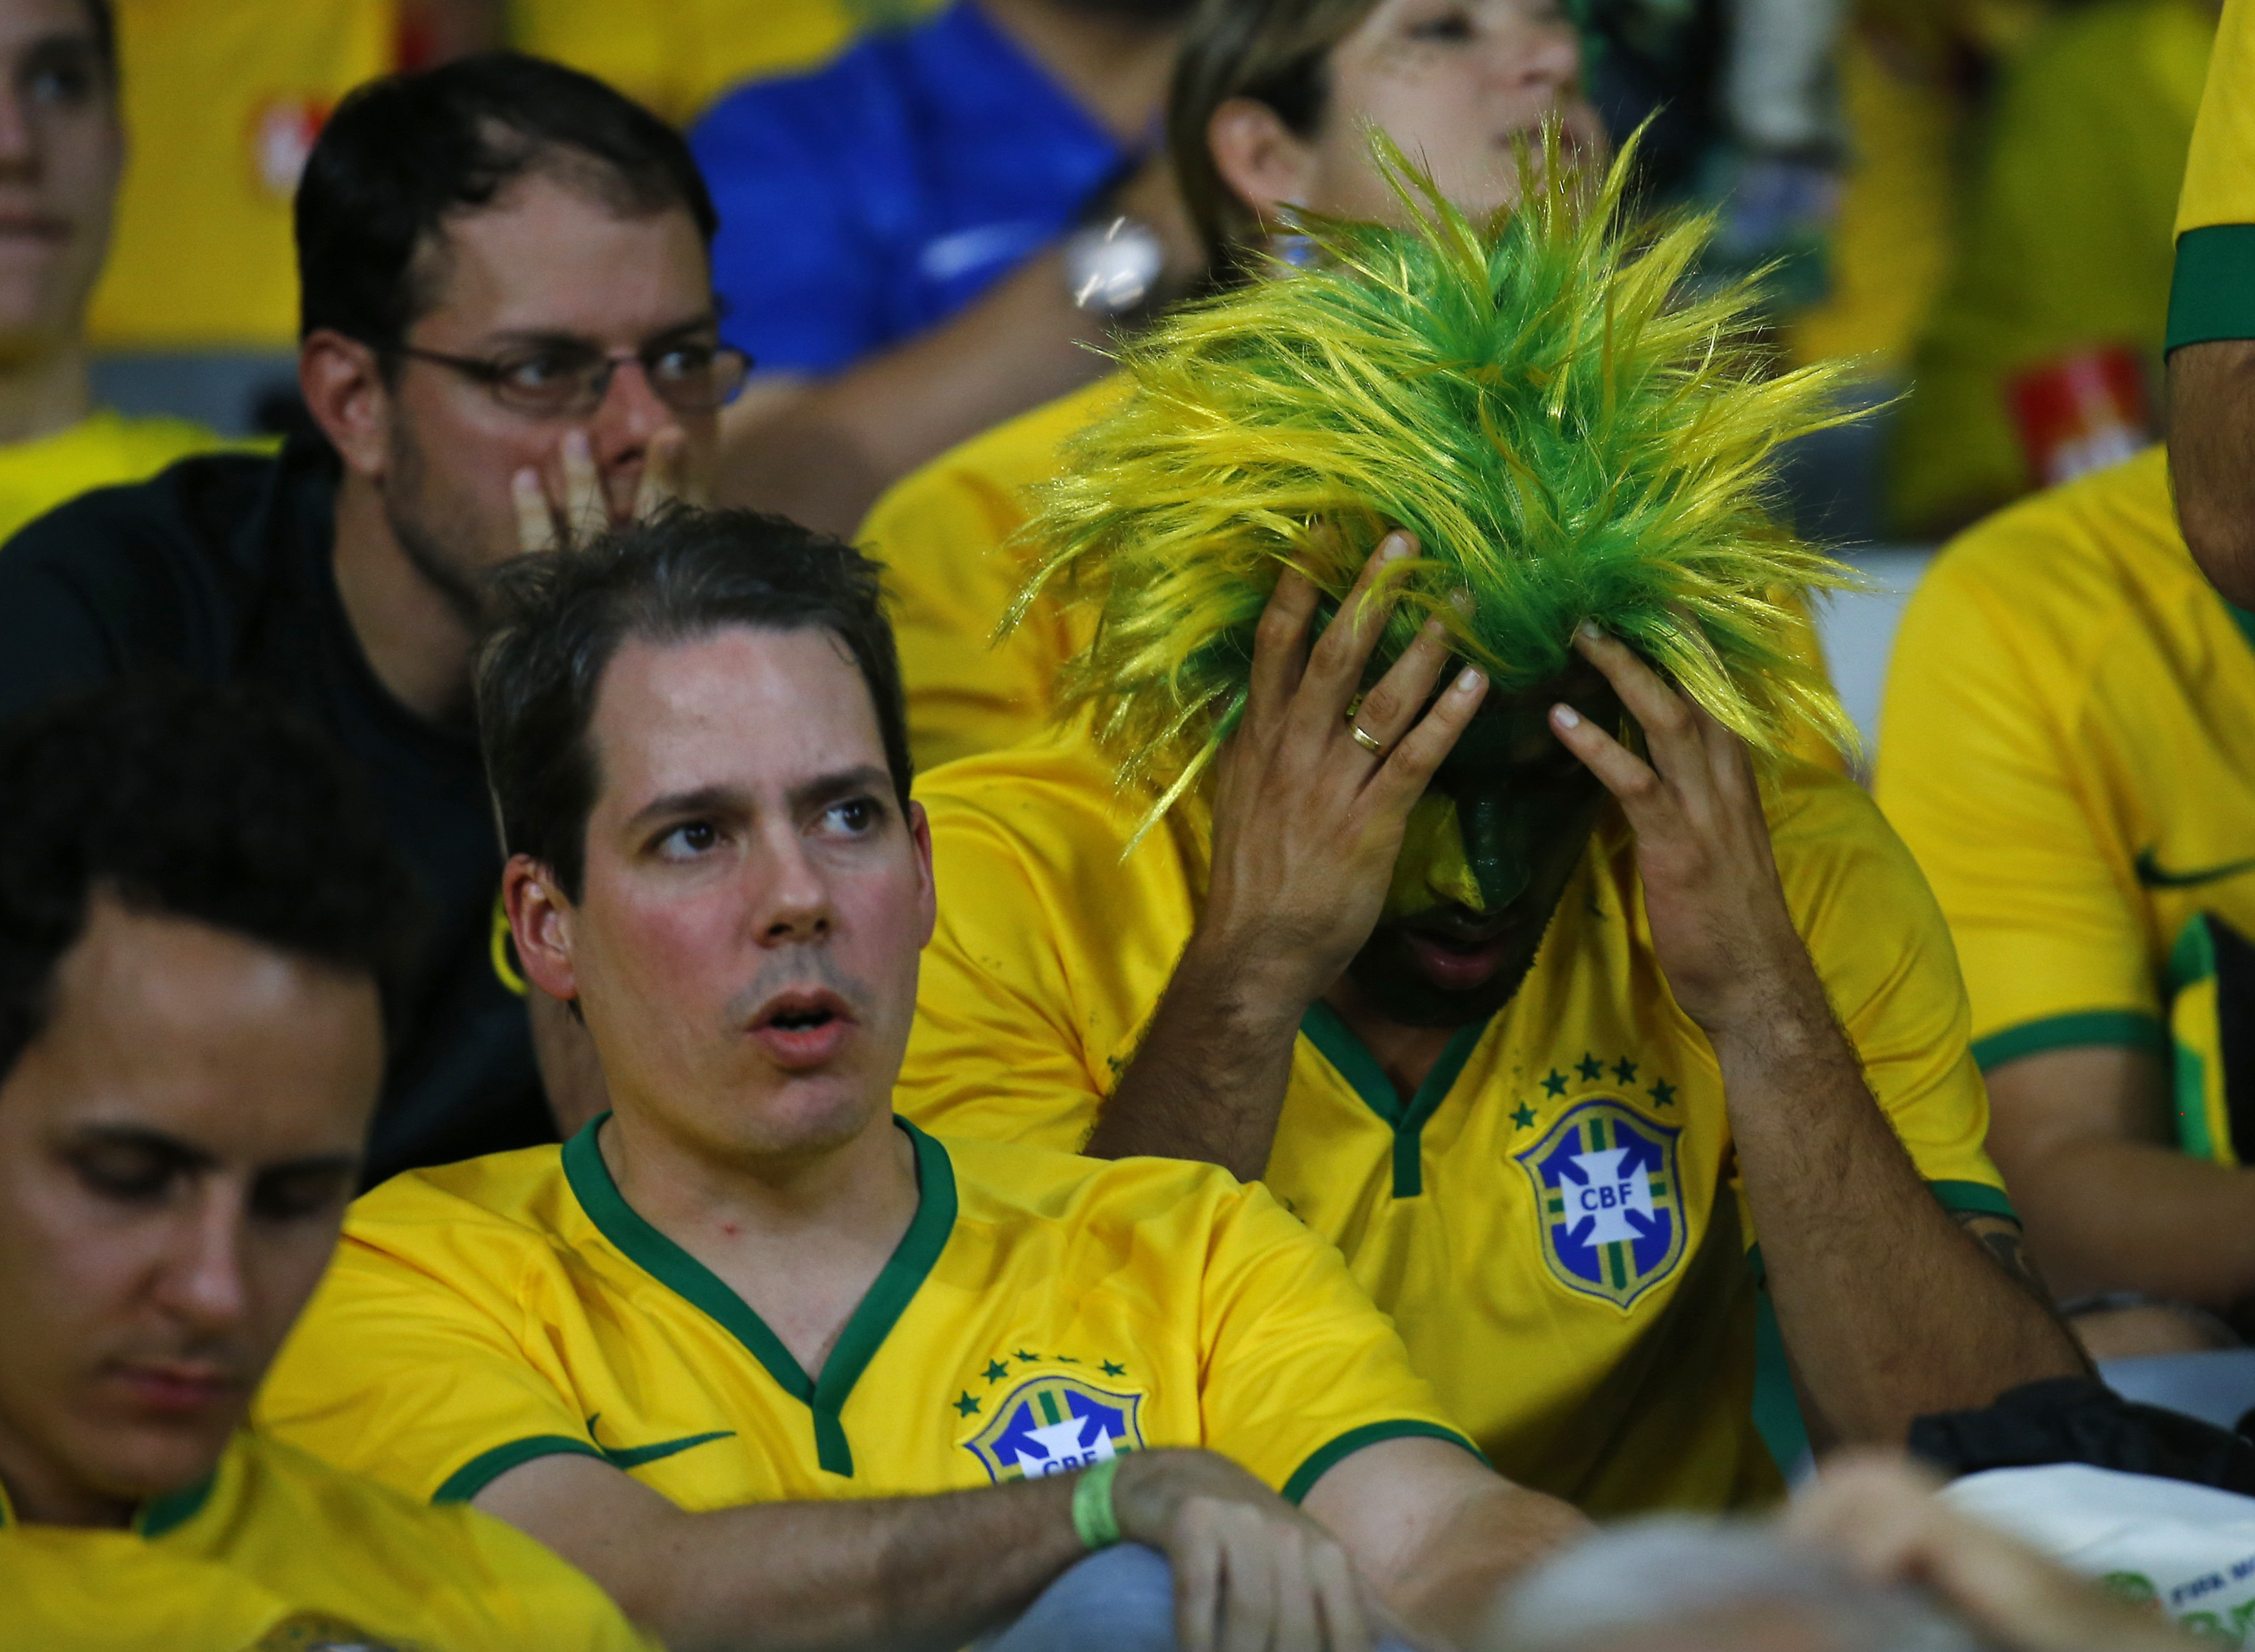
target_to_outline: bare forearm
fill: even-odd
[[[2050,1310],[1967,1235],[1930,1194],[1879,1107],[1812,972],[1788,982],[1744,1035],[1716,1039],[1736,1147],[1782,1334],[1815,1416],[1810,1426],[1823,1441],[1900,1444],[1912,1420],[1925,1413],[1985,1404],[2013,1384],[2086,1368]]]
[[[776,407],[772,416],[729,432],[715,491],[719,502],[773,510],[840,536],[852,533],[884,488],[917,466],[985,429],[1092,380],[1108,363],[1091,348],[1106,339],[1102,322],[1073,306],[1057,253],[1037,257],[957,318],[909,342],[811,386]]]
[[[1592,1530],[1588,1520],[1563,1501],[1500,1482],[1456,1510],[1397,1578],[1387,1582],[1386,1600],[1412,1630],[1451,1646],[1475,1646],[1492,1620],[1500,1595],[1524,1571]]]
[[[2227,599],[2243,607],[2255,607],[2255,341],[2224,340],[2187,345],[2172,353],[2168,365],[2170,466],[2182,531],[2198,562]]]
[[[2012,1186],[2033,1247],[2062,1296],[2108,1290],[2138,1290],[2223,1311],[2255,1298],[2255,1173],[2195,1158],[2158,1143],[2118,1140],[2088,1140],[2064,1143],[2012,1168]]]
[[[1266,987],[1235,958],[1229,945],[1204,935],[1192,938],[1134,1058],[1099,1111],[1098,1126],[1084,1150],[1098,1158],[1149,1155],[1213,1162],[1244,1180],[1257,1179],[1265,1170],[1289,1083],[1298,1020],[1306,1007],[1289,988]]]
[[[532,1533],[595,1578],[632,1618],[655,1631],[674,1652],[762,1649],[938,1648],[958,1647],[1018,1611],[1083,1553],[1071,1521],[1071,1478],[1058,1477],[936,1497],[762,1505],[686,1514],[650,1494],[625,1518],[594,1520],[566,1487],[534,1498],[481,1496],[480,1504]]]

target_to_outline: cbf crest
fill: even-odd
[[[1122,1451],[1143,1448],[1139,1419],[1142,1394],[1112,1392],[1071,1375],[1046,1374],[1029,1379],[1011,1392],[980,1433],[965,1443],[997,1483],[1076,1471],[1112,1459]]]
[[[1570,1108],[1535,1145],[1514,1156],[1534,1184],[1547,1262],[1556,1278],[1570,1290],[1609,1302],[1625,1311],[1674,1270],[1683,1255],[1685,1239],[1676,1148],[1678,1129],[1649,1121],[1614,1100],[1600,1098]]]

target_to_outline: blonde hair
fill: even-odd
[[[1254,283],[1178,311],[1123,354],[1135,391],[1123,409],[1078,437],[1028,534],[1050,554],[1017,602],[1021,615],[1051,580],[1099,614],[1093,638],[1062,681],[1064,708],[1087,707],[1124,784],[1148,784],[1163,793],[1147,826],[1189,787],[1242,710],[1256,622],[1282,571],[1296,568],[1337,604],[1390,527],[1414,531],[1423,550],[1390,570],[1384,589],[1396,602],[1371,670],[1382,670],[1430,617],[1445,626],[1454,650],[1508,692],[1548,681],[1566,666],[1576,627],[1595,619],[1671,676],[1684,693],[1764,753],[1777,753],[1809,722],[1852,750],[1855,731],[1820,670],[1798,657],[1787,592],[1855,587],[1853,571],[1797,540],[1771,511],[1778,449],[1795,437],[1842,422],[1833,395],[1844,370],[1830,363],[1776,376],[1754,340],[1753,283],[1701,293],[1688,278],[1714,226],[1708,217],[1620,228],[1633,139],[1598,188],[1577,175],[1554,123],[1520,168],[1531,185],[1519,208],[1473,223],[1381,137],[1373,141],[1411,227],[1306,221],[1323,257],[1316,268]]]

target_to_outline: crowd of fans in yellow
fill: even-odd
[[[2009,1540],[1937,1499],[1905,1445],[2011,1437],[1950,1470],[2092,1464],[2255,1493],[2245,1438],[2125,1407],[2098,1381],[2140,1360],[2255,1389],[2255,0],[1865,0],[1844,9],[1703,6],[1718,86],[1807,14],[1796,138],[1732,108],[1725,172],[1668,172],[1672,102],[1632,96],[1667,6],[1423,0],[0,0],[0,1649],[667,1648],[2158,1647],[2247,1635],[2255,1563],[2181,1585]],[[1942,545],[1906,609],[1869,750],[1830,698],[1815,616],[1853,573],[1802,544],[1839,475],[1788,469],[1851,406],[1875,504],[1849,531]],[[1463,281],[1520,326],[1445,416],[1510,461],[1500,482],[1353,411],[1425,393],[1366,362],[1423,345]],[[1644,1553],[1675,1556],[1613,1619],[1534,1606]],[[1626,1538],[1593,1522],[1772,1513],[1816,1467],[1781,1523]],[[1511,564],[1458,533],[1488,496],[1516,502]],[[1761,182],[1802,191],[1783,232],[1755,235]]]

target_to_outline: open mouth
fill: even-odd
[[[1514,949],[1521,929],[1515,914],[1507,911],[1478,917],[1430,919],[1404,927],[1403,938],[1418,968],[1431,984],[1448,992],[1473,991],[1487,983]]]
[[[849,1037],[856,1023],[849,1005],[839,995],[826,989],[795,989],[777,995],[764,1003],[748,1026],[749,1035],[776,1064],[791,1071],[820,1066],[834,1057]]]

